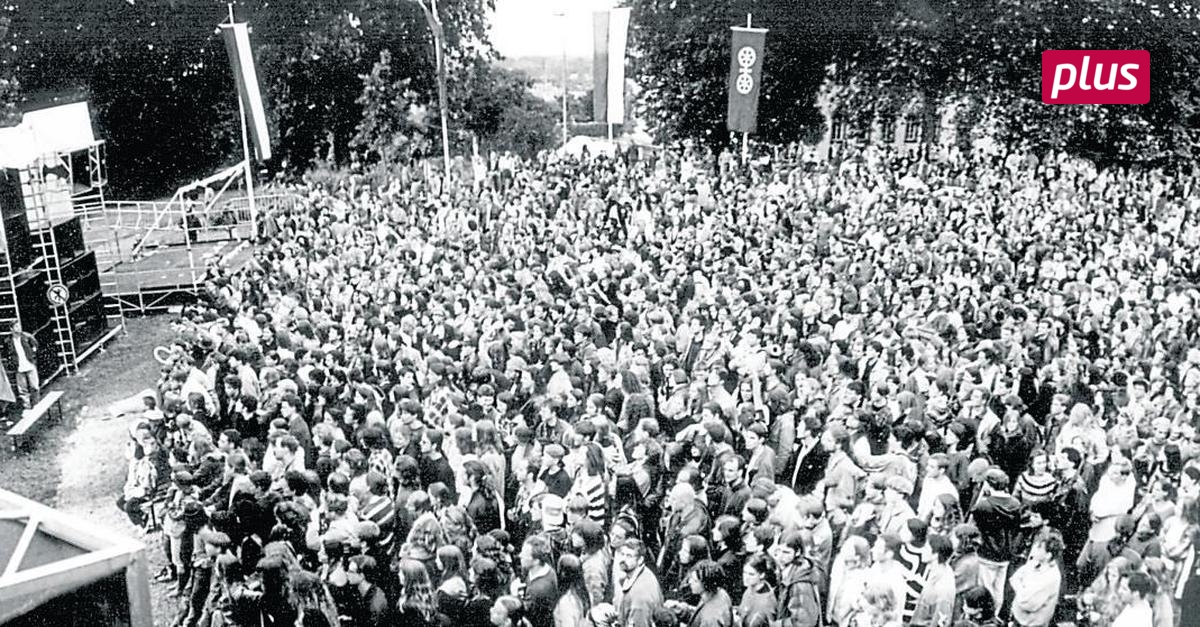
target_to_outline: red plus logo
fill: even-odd
[[[1147,50],[1047,50],[1042,53],[1042,101],[1046,104],[1147,104],[1150,97],[1150,56]]]

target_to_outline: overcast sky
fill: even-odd
[[[616,4],[615,0],[495,0],[496,11],[491,21],[492,26],[491,39],[497,50],[502,54],[509,57],[561,55],[565,43],[567,54],[572,57],[590,57],[592,53],[592,12],[612,7]],[[560,13],[566,9],[566,18],[553,14]]]

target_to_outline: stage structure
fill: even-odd
[[[37,340],[36,367],[43,384],[65,372],[74,372],[81,362],[124,329],[124,317],[119,305],[104,298],[105,287],[94,253],[85,244],[83,220],[75,213],[78,199],[103,198],[103,150],[92,134],[85,102],[28,112],[19,126],[0,130],[0,213],[3,217],[0,244],[0,327],[16,322]],[[10,378],[16,374],[17,358],[10,342],[0,343],[0,357]],[[85,156],[89,166],[81,170],[72,163]],[[73,175],[81,174],[86,184],[77,184]]]
[[[10,627],[106,625],[136,627],[153,627],[153,622],[146,551],[142,543],[100,529],[90,522],[63,513],[0,488],[0,623]]]

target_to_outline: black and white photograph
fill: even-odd
[[[1200,627],[1200,6],[1172,0],[0,0],[0,624],[15,627]]]

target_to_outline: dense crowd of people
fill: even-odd
[[[305,202],[264,216],[254,262],[241,270],[215,269],[202,301],[185,309],[155,392],[131,427],[129,475],[118,506],[160,538],[170,565],[157,578],[177,594],[176,626],[364,625],[892,627],[902,625],[1173,627],[1200,608],[1200,436],[1200,348],[1196,348],[1200,231],[1200,196],[1191,173],[1105,169],[1061,155],[960,156],[933,162],[868,148],[831,163],[769,161],[749,168],[691,149],[605,158],[514,160],[456,186],[402,175],[381,188],[351,178],[339,185],[296,184]]]

